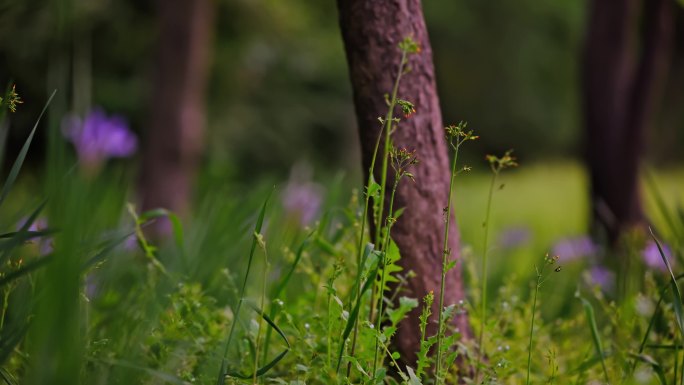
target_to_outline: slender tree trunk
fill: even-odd
[[[641,205],[638,179],[640,159],[644,149],[645,133],[653,117],[666,75],[670,54],[673,29],[673,17],[672,0],[617,0],[613,1],[595,0],[590,3],[590,11],[583,66],[584,81],[583,85],[587,157],[591,177],[591,193],[594,223],[594,230],[604,230],[610,242],[615,242],[624,231],[630,228],[643,225],[645,219]]]
[[[404,269],[415,271],[416,277],[409,280],[407,295],[420,299],[430,291],[439,293],[444,222],[443,211],[448,199],[449,159],[436,87],[431,48],[419,0],[376,1],[372,0],[338,0],[340,22],[349,68],[362,151],[363,170],[368,173],[375,144],[381,128],[377,118],[385,115],[387,110],[384,95],[391,92],[401,56],[398,44],[405,36],[412,36],[422,49],[420,53],[410,56],[408,66],[411,71],[402,78],[398,96],[415,103],[417,113],[410,118],[402,120],[393,136],[395,146],[415,149],[420,162],[413,170],[416,182],[407,181],[400,185],[395,200],[395,207],[406,207],[405,211],[393,227],[392,236],[399,248],[402,256],[400,263]],[[399,328],[395,342],[404,360],[413,362],[419,347],[418,311],[414,311]],[[446,304],[453,304],[464,298],[460,264],[447,275]],[[452,226],[449,240],[453,258],[459,256],[459,237],[457,226]],[[454,321],[463,333],[468,333],[467,319],[462,314]],[[378,166],[374,171],[376,181],[381,179],[381,170]],[[434,314],[438,313],[435,305]]]
[[[157,0],[159,30],[149,125],[144,149],[141,182],[143,209],[162,207],[184,214],[190,204],[193,182],[200,158],[205,120],[205,94],[208,72],[213,19],[213,0]]]

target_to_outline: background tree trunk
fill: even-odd
[[[205,97],[211,41],[213,14],[213,0],[157,0],[159,26],[158,49],[154,71],[150,118],[144,148],[141,181],[141,190],[143,209],[162,207],[184,214],[190,203],[194,177],[200,159],[205,119]]]
[[[420,299],[430,291],[439,292],[444,222],[442,213],[448,199],[449,159],[436,87],[431,48],[419,0],[378,1],[368,0],[338,0],[341,27],[350,73],[362,152],[363,170],[367,175],[376,141],[381,128],[377,118],[385,115],[387,110],[384,95],[391,92],[401,57],[398,44],[405,36],[411,36],[422,48],[422,52],[410,56],[408,66],[411,71],[402,78],[398,97],[414,102],[417,112],[411,118],[402,120],[393,136],[395,146],[415,149],[420,162],[413,170],[417,183],[408,180],[400,185],[395,200],[395,207],[406,207],[404,212],[392,229],[392,237],[399,247],[402,257],[400,263],[404,269],[415,271],[416,277],[409,280],[407,295]],[[404,360],[412,362],[419,347],[418,311],[414,311],[398,330],[395,341]],[[464,298],[460,264],[447,275],[446,304],[453,304]],[[459,234],[456,226],[452,226],[449,240],[453,258],[459,256]],[[454,321],[463,333],[468,333],[467,318],[460,316]],[[381,180],[381,170],[379,166],[375,170],[375,180]],[[437,314],[436,305],[433,314]]]
[[[591,2],[583,65],[583,85],[587,159],[591,177],[591,194],[594,223],[594,232],[605,231],[609,241],[614,243],[626,229],[642,225],[645,220],[641,204],[638,179],[640,159],[644,149],[645,132],[651,122],[660,97],[669,62],[673,32],[673,0],[623,0],[609,1],[595,0]]]

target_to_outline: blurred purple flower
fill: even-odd
[[[649,241],[646,245],[642,252],[643,259],[647,266],[651,268],[656,269],[663,271],[668,270],[664,262],[656,244],[654,241]],[[665,256],[672,265],[674,262],[673,256],[670,248],[665,244],[661,243],[662,250]]]
[[[134,154],[138,145],[137,137],[129,128],[124,118],[118,115],[107,116],[102,108],[95,108],[83,119],[74,115],[66,117],[62,124],[62,131],[65,137],[73,143],[81,163],[86,167],[97,168],[108,158],[120,157],[128,157]]]
[[[123,245],[124,250],[131,252],[136,251],[139,245],[138,244],[138,239],[136,234],[131,234],[124,240]]]
[[[498,244],[504,248],[513,248],[521,246],[529,242],[531,238],[532,234],[528,227],[521,226],[511,227],[504,230],[499,234]]]
[[[88,274],[85,279],[84,286],[84,294],[88,299],[92,299],[96,297],[99,291],[98,281],[94,274]]]
[[[608,269],[604,267],[600,266],[593,266],[588,272],[588,283],[591,285],[597,285],[607,290],[611,290],[614,286],[615,282],[615,273]]]
[[[282,200],[283,206],[288,214],[297,218],[302,227],[309,225],[315,220],[319,213],[323,200],[324,189],[320,185],[309,180],[311,172],[307,165],[296,165],[293,168],[288,182],[282,194]]]
[[[553,246],[552,254],[560,257],[560,260],[566,262],[578,259],[595,254],[600,250],[590,237],[586,236],[580,236],[578,237],[562,239]]]
[[[52,244],[52,238],[48,238],[43,236],[44,237],[33,238],[32,241],[37,243],[39,247],[39,253],[42,255],[46,255],[52,253],[53,249]],[[31,232],[45,231],[48,227],[47,219],[42,217],[37,219],[29,226],[28,231]],[[28,220],[28,217],[23,217],[25,218],[20,219],[16,227],[17,231],[21,229],[25,225]]]

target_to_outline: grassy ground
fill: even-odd
[[[341,335],[351,311],[348,305],[355,272],[357,203],[350,203],[349,181],[333,180],[324,183],[327,193],[324,214],[305,229],[283,203],[284,183],[274,191],[262,228],[263,245],[253,236],[259,208],[272,187],[218,187],[200,191],[194,217],[186,221],[181,236],[162,242],[126,237],[136,226],[125,205],[131,194],[126,185],[131,176],[122,170],[110,169],[92,179],[51,184],[39,178],[25,178],[13,191],[3,208],[6,231],[14,231],[17,222],[39,204],[43,184],[50,198],[44,214],[57,232],[50,235],[53,257],[47,265],[2,287],[6,306],[0,327],[6,345],[0,344],[4,365],[2,371],[8,383],[214,384],[245,276],[247,299],[279,326],[292,349],[256,383],[374,383],[368,371],[378,336],[368,323],[362,323],[355,360],[345,355],[342,362],[352,362],[350,379],[335,369]],[[634,264],[634,291],[615,303],[616,293],[585,284],[590,260],[560,261],[562,272],[546,271],[538,302],[533,308],[535,269],[544,265],[543,257],[560,240],[584,235],[587,221],[586,177],[581,167],[573,163],[547,163],[506,171],[499,181],[506,186],[495,193],[491,221],[489,306],[484,343],[489,356],[481,371],[489,383],[524,383],[532,314],[542,314],[535,322],[531,361],[532,383],[595,383],[609,377],[611,383],[659,383],[660,370],[669,382],[683,371],[671,349],[678,337],[671,297],[657,313],[657,284],[667,283],[667,274],[645,271],[642,264]],[[479,285],[484,213],[490,173],[477,171],[458,176],[455,205],[464,248],[468,301],[456,309],[469,311],[474,329],[479,329]],[[228,355],[228,369],[251,375],[256,354],[262,367],[287,347],[274,328],[246,306],[242,311]],[[655,183],[671,208],[680,202],[683,171],[654,172]],[[38,260],[42,243],[36,240],[12,251],[1,276],[7,277],[24,263]],[[655,223],[673,247],[677,245],[649,195],[645,198]],[[597,325],[594,329],[574,293],[579,289],[593,307]],[[460,345],[453,341],[455,350],[475,366],[476,352],[472,342]],[[651,345],[670,346],[634,359],[644,334]],[[606,371],[596,350],[596,337],[603,341]],[[420,302],[405,302],[406,308],[391,309],[397,317]],[[652,313],[660,315],[650,333],[645,333]],[[253,262],[247,276],[250,248],[254,247]],[[361,308],[360,319],[367,319],[367,309]],[[228,383],[243,381],[228,376]],[[423,384],[433,380],[423,374]]]

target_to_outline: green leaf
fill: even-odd
[[[253,237],[248,259],[247,269],[245,273],[238,303],[235,310],[233,319],[224,350],[222,361],[217,380],[217,385],[225,385],[225,382],[227,370],[227,355],[234,333],[242,305],[254,255],[257,245],[257,241],[256,237]],[[258,216],[253,233],[261,233],[265,216],[266,208],[275,188],[269,192],[269,193],[264,201]]]
[[[374,197],[378,196],[378,192],[381,190],[381,186],[373,180],[369,185],[367,188],[367,195],[370,197]]]
[[[605,355],[599,333],[595,318],[595,315],[593,307],[589,301],[582,297],[577,292],[578,299],[582,302],[590,329],[595,349],[597,354],[600,358],[605,379],[607,383],[610,383],[609,377],[608,375],[604,357]]]
[[[408,385],[422,385],[421,379],[417,377],[414,371],[410,366],[406,366],[406,370],[408,374],[409,378]]]
[[[3,263],[9,255],[12,250],[25,242],[31,238],[28,230],[31,226],[37,219],[47,202],[48,201],[43,201],[31,214],[22,226],[15,236],[7,240],[0,244],[0,250],[3,254],[0,254],[0,263]]]
[[[393,217],[395,220],[399,219],[405,210],[405,207],[401,207],[394,212]]]
[[[13,165],[2,189],[0,192],[0,207],[13,186],[20,171],[40,121],[46,111],[56,92],[56,89],[51,95],[45,105],[31,131]]]
[[[667,380],[666,382],[665,374],[661,365],[654,359],[652,357],[645,354],[636,354],[630,353],[629,355],[638,360],[651,366],[656,374],[661,385],[667,385]]]
[[[389,317],[392,326],[398,325],[401,320],[405,318],[408,313],[418,306],[418,302],[416,299],[403,296],[399,299],[399,307],[396,309],[388,309],[387,314]]]
[[[361,302],[361,298],[365,292],[367,292],[372,286],[378,273],[380,265],[380,260],[378,259],[368,278],[362,287],[361,292],[358,296],[358,298],[347,321],[340,340],[340,348],[337,362],[336,371],[339,372],[344,351],[345,343],[351,332],[358,318]],[[370,242],[366,246],[362,260],[366,260],[373,250],[374,246]]]
[[[655,242],[659,252],[667,268],[671,278],[670,282],[674,297],[673,305],[677,324],[683,341],[684,341],[684,310],[682,307],[682,299],[678,284],[669,261],[664,253],[660,243],[649,226],[649,230],[653,239]]]

